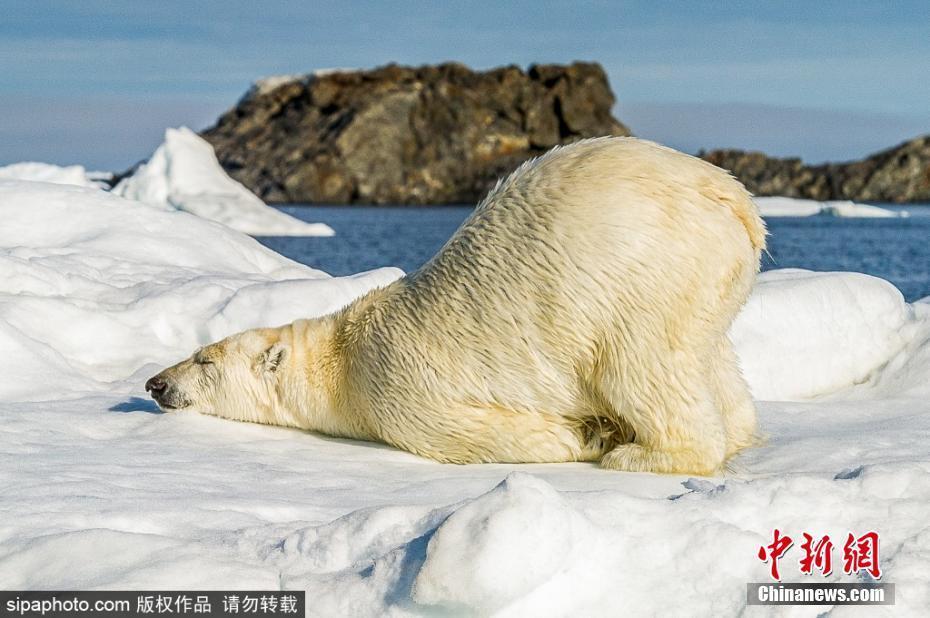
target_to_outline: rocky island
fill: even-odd
[[[269,203],[292,202],[394,204],[472,203],[484,195],[496,180],[525,160],[554,146],[600,135],[630,135],[629,130],[611,115],[615,100],[604,71],[598,64],[577,62],[569,65],[534,65],[525,70],[513,66],[478,72],[456,63],[416,67],[391,65],[367,71],[329,71],[300,76],[272,78],[259,82],[203,136],[214,146],[218,159],[229,174]]]
[[[912,140],[857,161],[816,165],[806,165],[798,158],[773,158],[762,153],[736,150],[717,150],[700,154],[704,159],[731,172],[745,184],[750,191],[759,196],[782,196],[822,200],[850,200],[866,202],[894,202],[901,203],[930,201],[930,134]]]

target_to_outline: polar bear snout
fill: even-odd
[[[183,399],[180,394],[177,382],[168,377],[163,372],[147,380],[145,386],[145,390],[149,392],[158,405],[164,409],[176,409],[184,406]]]
[[[157,375],[148,380],[145,385],[145,390],[152,393],[152,396],[156,398],[163,394],[167,387],[167,383],[161,375]]]

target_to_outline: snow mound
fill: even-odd
[[[428,543],[425,559],[414,580],[411,597],[418,603],[443,607],[451,610],[464,608],[484,614],[502,608],[551,581],[581,558],[596,536],[589,521],[571,507],[551,485],[530,475],[513,473],[493,490],[457,509],[434,532]]]
[[[250,191],[227,175],[220,165],[210,144],[188,128],[166,129],[165,141],[155,152],[147,163],[143,164],[129,177],[122,180],[112,191],[118,195],[168,209],[183,210],[254,236],[332,236],[334,230],[322,223],[306,223],[266,205]]]
[[[94,188],[104,188],[108,185],[103,181],[106,174],[98,172],[87,172],[84,167],[79,165],[61,166],[38,162],[21,162],[0,168],[0,180],[23,180],[80,186]]]
[[[904,211],[894,211],[870,205],[857,203],[850,201],[820,201],[774,196],[776,197],[755,197],[754,201],[763,217],[803,217],[819,215],[842,217],[867,218],[884,218],[907,217],[908,213]]]
[[[386,284],[401,274],[397,269],[383,269],[350,277],[334,278],[277,255],[249,238],[225,227],[176,210],[161,210],[102,192],[76,187],[16,181],[0,181],[0,273],[0,376],[0,400],[54,399],[75,391],[99,390],[103,384],[126,378],[148,364],[164,365],[182,358],[198,346],[247,328],[287,323],[295,319],[332,312],[370,288]]]
[[[907,384],[897,381],[898,392],[923,386],[924,378],[930,375],[930,363],[915,360],[930,353],[930,317],[925,303],[907,304],[898,290],[886,281],[860,273],[819,273],[803,270],[785,269],[762,273],[747,304],[737,318],[730,332],[746,378],[755,398],[765,400],[801,400],[840,392],[865,383],[886,381],[899,374],[904,363],[911,361],[907,370],[914,379]],[[872,397],[887,395],[887,389],[873,388]],[[869,388],[859,388],[858,394],[868,396]]]

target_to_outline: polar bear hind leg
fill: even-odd
[[[738,362],[731,343],[725,335],[718,344],[718,352],[710,357],[710,377],[717,404],[722,414],[726,433],[726,457],[730,458],[740,450],[758,443],[759,438],[756,432],[756,411],[748,386],[739,369]]]
[[[725,461],[727,449],[727,432],[707,368],[698,370],[686,367],[666,368],[660,380],[645,378],[638,383],[639,395],[634,400],[629,396],[631,389],[620,382],[607,376],[600,383],[606,397],[632,428],[635,436],[633,442],[616,446],[602,457],[601,466],[608,469],[637,472],[704,474],[711,475],[720,471]]]

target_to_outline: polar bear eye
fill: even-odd
[[[199,357],[194,359],[195,364],[202,365],[213,365],[214,363],[213,361],[207,358]]]

